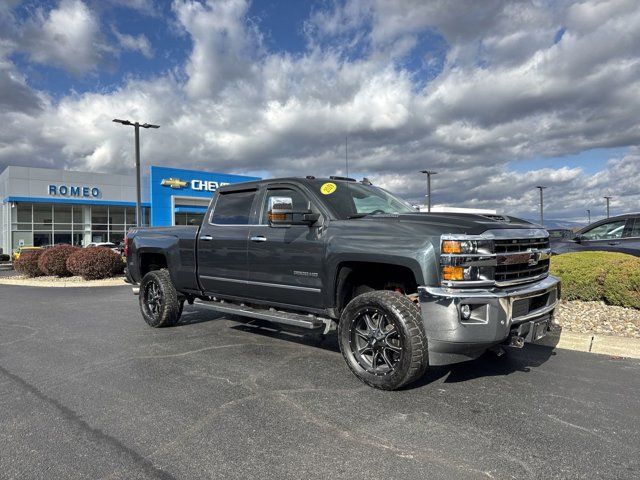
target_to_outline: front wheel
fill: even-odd
[[[365,383],[373,387],[386,390],[394,390],[415,381],[423,375],[428,363],[427,338],[419,311],[409,299],[399,293],[387,291],[371,291],[358,296],[349,303],[342,314],[338,327],[339,344],[343,355],[349,367],[356,376]]]
[[[142,315],[147,324],[153,327],[167,327],[174,326],[178,321],[182,312],[182,305],[178,294],[171,280],[168,270],[167,269],[149,271],[143,278],[140,285],[139,298]]]

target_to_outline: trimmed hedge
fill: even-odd
[[[110,249],[102,247],[80,249],[68,257],[66,265],[68,270],[74,275],[82,276],[86,280],[91,280],[107,278],[117,275],[123,272],[124,268],[124,262],[121,256]]]
[[[16,271],[21,274],[30,277],[35,277],[44,275],[44,274],[39,267],[39,259],[43,252],[43,250],[33,250],[31,251],[23,251],[18,259],[14,260],[13,266]]]
[[[568,253],[552,257],[551,264],[551,274],[561,277],[562,285],[561,290],[563,298],[567,300],[603,301],[609,304],[640,309],[640,258],[626,254],[610,252],[594,252]]]
[[[0,254],[0,261],[10,261],[11,259],[10,255],[6,254]]]
[[[72,275],[67,266],[67,260],[69,256],[79,250],[79,248],[71,245],[58,245],[45,250],[40,256],[38,261],[38,265],[41,271],[46,275],[62,277],[67,277]]]

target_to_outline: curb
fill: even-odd
[[[94,287],[104,287],[123,286],[128,285],[124,280],[124,278],[118,278],[99,280],[92,280],[79,282],[77,281],[70,282],[64,281],[51,282],[43,281],[39,281],[35,279],[21,279],[1,278],[0,276],[0,285],[25,286],[31,287],[54,288]]]
[[[577,351],[602,354],[630,358],[640,358],[640,339],[635,338],[571,332],[567,331],[560,332],[549,332],[547,336],[534,343],[540,345]]]

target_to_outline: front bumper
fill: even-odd
[[[551,320],[559,297],[559,280],[555,277],[549,276],[534,283],[503,288],[483,289],[471,289],[435,287],[418,287],[419,301],[429,346],[429,364],[434,365],[442,365],[456,363],[477,358],[490,347],[504,342],[512,332],[520,334],[529,332],[530,321]],[[468,319],[463,319],[460,308],[468,304],[471,315]]]

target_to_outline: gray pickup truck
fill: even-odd
[[[547,231],[513,217],[444,213],[418,213],[410,204],[369,182],[337,177],[321,179],[310,176],[259,181],[223,186],[215,193],[201,226],[131,229],[126,239],[127,277],[134,286],[145,322],[154,327],[174,326],[179,320],[184,302],[238,316],[275,322],[295,330],[325,334],[336,329],[340,347],[349,369],[360,379],[373,387],[393,390],[417,380],[429,365],[444,365],[475,359],[487,350],[505,345],[520,347],[547,334],[559,296],[559,281],[548,274],[550,253]]]

